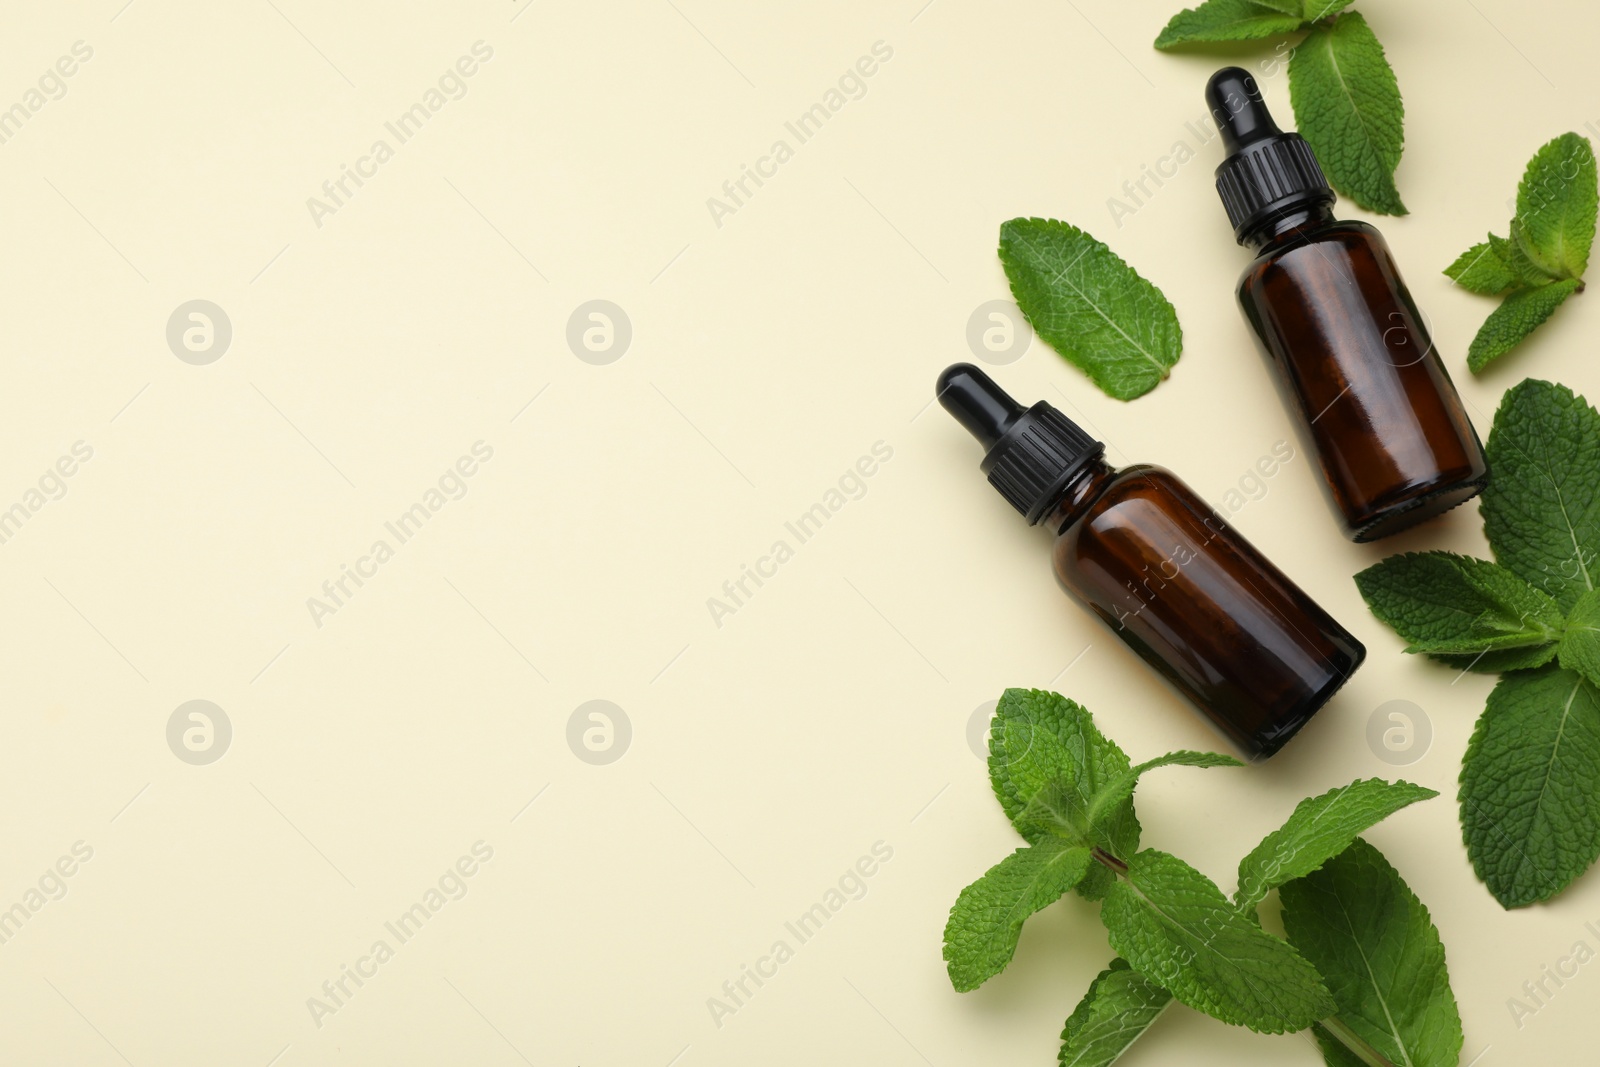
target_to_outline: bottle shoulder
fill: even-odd
[[[1081,496],[1056,529],[1057,536],[1064,536],[1126,504],[1173,496],[1174,488],[1187,495],[1188,489],[1173,472],[1162,466],[1150,463],[1138,463],[1110,471],[1094,486],[1092,491]]]
[[[1296,231],[1265,245],[1241,273],[1237,288],[1241,296],[1278,270],[1292,269],[1292,264],[1299,258],[1296,254],[1305,249],[1337,245],[1346,256],[1354,254],[1357,258],[1388,257],[1388,247],[1383,235],[1375,226],[1360,220],[1349,219],[1331,221]]]

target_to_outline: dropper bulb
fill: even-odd
[[[937,384],[937,397],[942,406],[988,450],[995,446],[1014,422],[1027,411],[980,369],[970,364],[958,363],[946,368],[939,377]]]
[[[1232,156],[1243,147],[1281,133],[1266,106],[1253,76],[1240,67],[1229,67],[1218,71],[1208,82],[1205,92],[1206,102],[1220,131],[1227,154]]]

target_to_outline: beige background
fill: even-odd
[[[1009,685],[1055,687],[1086,703],[1135,757],[1216,743],[1185,706],[1052,585],[1045,546],[980,480],[976,446],[928,400],[939,368],[965,358],[968,315],[1007,290],[993,250],[1001,220],[1032,213],[1087,226],[1165,290],[1183,317],[1186,351],[1169,382],[1132,405],[1106,399],[1041,344],[995,374],[1021,398],[1053,400],[1101,432],[1117,462],[1163,462],[1216,502],[1292,431],[1230,300],[1242,264],[1211,186],[1213,143],[1119,228],[1106,202],[1189,135],[1206,75],[1229,54],[1161,56],[1148,45],[1178,2],[744,4],[721,0],[347,5],[99,0],[91,4],[9,5],[0,106],[10,106],[80,40],[94,55],[0,150],[7,379],[0,396],[0,506],[10,506],[80,439],[94,454],[0,551],[7,742],[0,749],[0,909],[17,902],[80,840],[94,853],[0,950],[8,1064],[578,1064],[1053,1063],[1061,1022],[1110,952],[1091,909],[1069,901],[1031,921],[1012,969],[973,995],[951,992],[939,957],[942,921],[959,888],[1015,845],[966,736],[973,711]],[[1260,769],[1155,774],[1139,793],[1147,844],[1179,850],[1230,889],[1237,858],[1304,796],[1360,776],[1402,774],[1445,792],[1371,834],[1430,906],[1444,936],[1472,1056],[1490,1067],[1591,1056],[1596,974],[1587,969],[1519,1030],[1505,1003],[1600,921],[1593,874],[1551,906],[1504,914],[1467,867],[1451,798],[1461,753],[1491,682],[1409,659],[1361,605],[1349,575],[1402,548],[1485,552],[1475,508],[1376,547],[1344,543],[1300,454],[1234,522],[1370,645],[1369,664],[1291,748]],[[1472,380],[1463,353],[1490,302],[1453,289],[1439,269],[1503,220],[1524,162],[1545,139],[1600,119],[1593,4],[1494,0],[1362,0],[1406,92],[1408,145],[1398,179],[1414,216],[1382,222],[1484,434],[1502,390],[1531,373],[1600,397],[1592,299],[1575,301],[1524,351]],[[1304,1037],[1259,1037],[1175,1009],[1126,1057],[1128,1065],[1317,1063]],[[880,40],[894,53],[839,114],[719,227],[705,204]],[[894,451],[854,499],[719,628],[705,606],[879,440]],[[494,457],[319,628],[306,605],[480,439]],[[720,1027],[708,1004],[878,842],[894,851],[853,900]],[[350,966],[477,841],[494,851],[465,887],[318,1027],[306,1002]],[[634,336],[622,359],[601,367],[576,359],[564,336],[574,308],[597,297],[625,308]],[[1432,750],[1400,771],[1368,749],[1367,719],[1387,700],[1413,701],[1432,723]],[[234,728],[223,759],[192,767],[167,748],[168,717],[192,698],[219,704]],[[168,350],[166,320],[192,298],[222,306],[234,336],[220,360],[191,366]],[[633,737],[620,761],[591,766],[568,749],[568,717],[592,698],[624,708]],[[494,54],[406,145],[383,130],[481,40]],[[318,227],[306,203],[381,137],[395,156]],[[1262,79],[1281,117],[1290,114],[1283,76]]]

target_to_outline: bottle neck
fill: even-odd
[[[1274,215],[1255,227],[1244,236],[1243,242],[1258,253],[1265,251],[1274,246],[1292,240],[1306,232],[1334,221],[1331,203],[1316,202],[1309,205],[1298,206]]]
[[[1040,519],[1039,524],[1046,527],[1054,535],[1058,534],[1068,525],[1078,520],[1098,498],[1117,472],[1102,459],[1096,459],[1088,464],[1067,483],[1058,499]]]

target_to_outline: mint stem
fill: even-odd
[[[1397,1067],[1393,1063],[1359,1036],[1345,1023],[1337,1017],[1329,1017],[1320,1021],[1320,1025],[1349,1049],[1361,1062],[1369,1067]]]
[[[1092,848],[1091,853],[1092,858],[1111,870],[1119,876],[1126,876],[1129,869],[1127,864],[1101,848],[1097,846]]]

